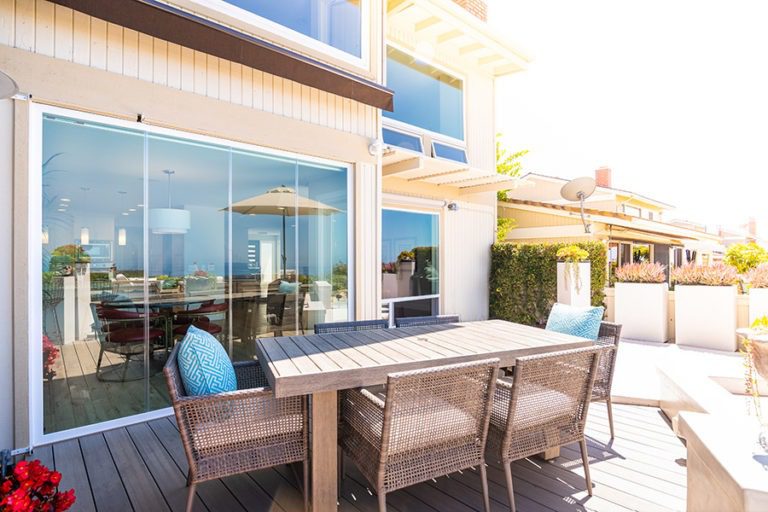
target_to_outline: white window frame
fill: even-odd
[[[382,128],[382,142],[383,140],[383,130],[386,129],[390,130],[410,136],[414,137],[418,139],[421,146],[421,151],[418,151],[394,145],[392,146],[397,148],[398,151],[405,151],[423,156],[426,155],[423,134],[415,132],[410,128],[401,128],[392,126],[388,126],[384,125]]]
[[[399,302],[433,299],[438,299],[438,312],[442,315],[443,307],[443,271],[445,260],[442,248],[444,244],[444,233],[443,212],[444,202],[418,198],[385,194],[383,200],[382,210],[390,210],[438,216],[438,249],[439,253],[438,258],[439,265],[438,294],[389,298],[379,297],[381,306],[387,305],[389,309],[389,319],[390,327],[394,327],[394,319],[392,313],[392,305]]]
[[[159,0],[165,3],[197,15],[203,16],[218,24],[232,28],[240,32],[260,37],[254,30],[267,32],[273,34],[318,53],[327,55],[351,65],[368,73],[370,64],[371,11],[370,4],[372,0],[361,0],[361,56],[358,57],[276,22],[222,0]]]
[[[448,68],[435,62],[434,59],[427,59],[420,56],[396,43],[389,41],[385,41],[384,47],[383,51],[385,55],[384,74],[384,84],[387,85],[386,68],[386,59],[387,47],[391,47],[443,72],[452,76],[462,81],[462,111],[463,139],[459,139],[417,126],[394,119],[382,115],[382,120],[383,126],[403,131],[407,131],[422,135],[426,135],[432,139],[466,149],[467,127],[467,75]]]
[[[42,262],[42,174],[43,116],[49,114],[112,126],[123,129],[144,131],[149,134],[169,136],[207,144],[223,146],[250,152],[261,152],[269,155],[327,166],[345,168],[347,172],[347,230],[348,292],[347,315],[350,320],[355,319],[355,217],[353,187],[354,164],[311,156],[189,132],[182,130],[137,123],[103,115],[30,102],[29,108],[28,155],[29,168],[28,177],[29,192],[28,203],[28,240],[27,253],[29,262]],[[28,392],[28,430],[32,447],[61,441],[172,415],[174,410],[170,407],[46,434],[44,430],[42,343],[42,281],[39,273],[31,269],[27,279],[28,299]]]

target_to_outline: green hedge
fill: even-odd
[[[601,242],[582,242],[574,244],[564,243],[528,244],[497,243],[492,246],[489,317],[530,325],[545,325],[551,307],[556,302],[557,288],[557,250],[568,245],[576,245],[588,251],[591,264],[591,286],[592,304],[598,306],[603,304],[606,281],[606,246]]]

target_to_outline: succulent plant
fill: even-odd
[[[665,266],[658,263],[643,262],[637,263],[626,264],[617,269],[615,274],[617,282],[634,283],[662,283],[666,282]]]
[[[763,263],[752,269],[745,275],[745,280],[749,284],[751,288],[768,288],[768,263]]]

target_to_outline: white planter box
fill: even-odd
[[[768,288],[757,288],[749,290],[749,326],[751,326],[754,320],[768,314]]]
[[[575,275],[574,265],[567,265],[563,262],[557,262],[557,303],[586,307],[591,305],[591,290],[590,285],[591,279],[590,268],[590,262],[584,262],[578,263],[578,281]]]
[[[668,334],[669,314],[668,287],[667,283],[615,283],[615,322],[622,325],[622,337],[639,340],[665,343],[669,338]]]
[[[736,286],[704,286],[678,285],[675,289],[675,335],[677,344],[733,352],[738,347],[735,333],[737,326],[736,304],[737,290]]]

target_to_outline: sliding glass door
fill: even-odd
[[[382,302],[388,313],[391,325],[397,317],[426,316],[439,314],[439,214],[395,209],[383,209],[382,214]]]
[[[169,405],[161,370],[168,353],[192,324],[216,337],[234,360],[253,358],[256,337],[302,333],[318,322],[347,319],[349,308],[348,275],[348,167],[204,138],[81,115],[47,108],[42,120],[41,318],[43,339],[42,434],[50,434],[164,408]]]

